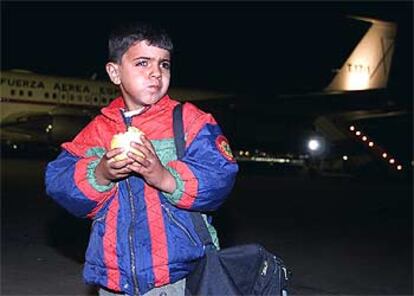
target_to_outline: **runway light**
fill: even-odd
[[[383,153],[382,156],[383,158],[387,158],[388,154],[387,156],[387,153]]]
[[[350,131],[354,131],[355,130],[355,126],[351,125],[349,128]]]
[[[390,164],[394,164],[395,162],[395,161],[392,157],[389,161]]]
[[[362,138],[363,141],[366,141],[367,139],[366,135],[365,137],[364,135]]]
[[[348,160],[348,156],[346,155],[345,155],[341,158],[345,161]]]
[[[50,124],[49,124],[46,129],[47,134],[48,133],[52,130],[53,126]]]
[[[397,168],[397,170],[402,170],[402,165],[398,165]]]
[[[374,145],[374,144],[371,140],[368,145],[371,147],[375,146]]]
[[[319,156],[323,155],[326,151],[327,147],[327,144],[325,138],[321,136],[317,135],[312,135],[308,140],[307,138],[306,147],[311,156]]]
[[[360,137],[361,133],[360,131],[356,131],[355,133],[358,137],[359,135]]]
[[[312,140],[309,140],[308,144],[308,148],[312,151],[316,151],[317,150],[320,148],[320,145],[319,141],[315,139],[310,139]]]

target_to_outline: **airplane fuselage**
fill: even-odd
[[[110,82],[42,75],[20,70],[16,71],[2,71],[0,81],[1,122],[7,119],[14,114],[21,113],[36,113],[49,112],[56,113],[67,112],[71,110],[77,114],[83,110],[96,110],[102,108],[119,95],[119,91],[117,87]],[[169,95],[175,99],[182,101],[213,100],[227,98],[231,96],[231,94],[196,89],[170,88]]]
[[[110,100],[116,97],[118,93],[118,89],[109,83],[98,81],[92,81],[61,77],[57,78],[48,76],[17,71],[6,71],[1,73],[1,120],[2,122],[15,113],[26,112],[30,111],[31,113],[52,112],[60,108],[71,107],[75,107],[78,109],[96,109],[108,104]]]

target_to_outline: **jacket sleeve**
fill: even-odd
[[[110,198],[114,196],[117,187],[112,183],[107,186],[99,185],[96,181],[94,172],[97,165],[102,157],[106,152],[104,146],[100,141],[101,137],[93,120],[89,125],[78,134],[72,142],[67,142],[62,145],[62,151],[56,159],[48,163],[46,167],[45,176],[46,193],[55,201],[75,216],[93,218],[95,215]]]
[[[233,187],[238,170],[238,166],[233,156],[228,142],[212,115],[201,111],[191,104],[185,103],[183,111],[185,136],[186,138],[186,147],[185,154],[182,159],[169,162],[166,166],[175,179],[176,183],[176,190],[171,194],[163,194],[172,203],[178,207],[188,209],[199,211],[211,211],[215,210],[220,206],[231,191]]]

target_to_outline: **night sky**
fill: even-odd
[[[366,23],[348,18],[347,15],[363,15],[397,22],[399,26],[391,75],[390,87],[412,98],[412,20],[413,6],[411,1],[399,2],[289,2],[147,2],[12,2],[2,1],[2,58],[1,65],[3,70],[18,68],[44,74],[89,78],[95,72],[100,80],[107,79],[104,69],[107,53],[107,37],[111,27],[121,21],[134,20],[144,20],[162,23],[172,37],[175,45],[172,86],[188,86],[235,92],[266,93],[278,93],[320,90],[330,82],[335,68],[339,68],[368,28]]]

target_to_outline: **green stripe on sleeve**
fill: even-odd
[[[184,190],[184,182],[176,170],[168,166],[164,167],[171,173],[174,178],[176,183],[176,187],[175,191],[171,193],[163,192],[163,193],[170,202],[176,205],[181,198],[183,194]]]
[[[99,192],[104,192],[108,191],[114,187],[116,183],[112,182],[107,185],[104,185],[98,184],[96,178],[95,174],[95,170],[101,159],[107,151],[104,148],[100,147],[94,147],[89,149],[86,153],[87,158],[88,157],[97,157],[97,159],[95,159],[89,162],[87,166],[87,179],[89,183],[93,188]]]

